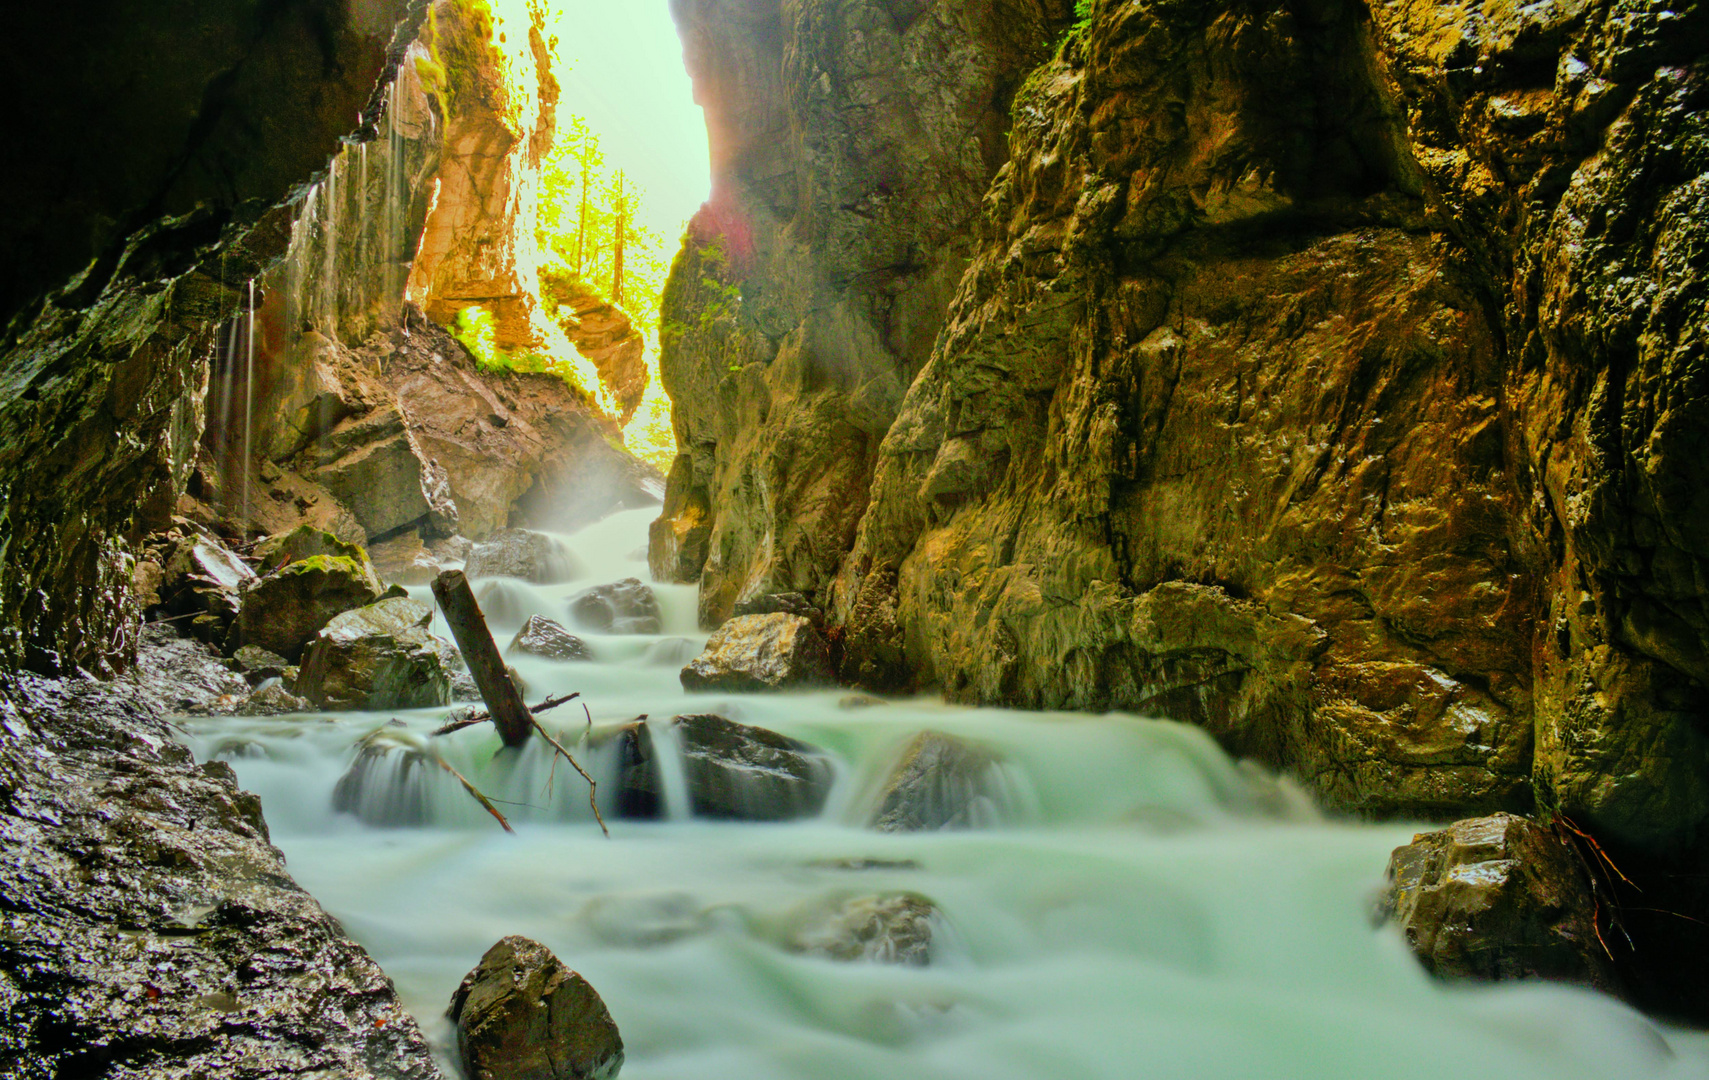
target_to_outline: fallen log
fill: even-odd
[[[432,589],[473,678],[505,745],[517,748],[527,741],[532,727],[531,715],[508,671],[462,570],[447,570],[433,582]]]

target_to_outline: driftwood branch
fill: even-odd
[[[609,839],[610,833],[597,806],[596,798],[597,782],[585,771],[568,751],[555,739],[551,736],[539,722],[531,717],[531,722],[538,733],[544,739],[560,754],[564,757],[589,785],[589,803],[595,817],[605,836]]]
[[[491,721],[491,713],[484,711],[479,711],[447,723],[430,733],[434,736],[448,735],[467,728]],[[540,704],[530,707],[530,713],[537,714],[551,710],[580,697],[579,692],[560,697],[550,698]]]
[[[504,816],[483,793],[478,790],[472,783],[453,767],[442,759],[435,757],[437,764],[456,779],[473,798],[491,815],[497,820],[507,833],[514,833],[514,830]]]

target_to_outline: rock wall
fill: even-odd
[[[1042,61],[1070,13],[1069,0],[978,0],[966,3],[673,0],[698,101],[706,109],[713,159],[713,198],[696,218],[666,286],[660,371],[671,398],[680,456],[670,474],[668,511],[653,533],[652,570],[661,580],[700,581],[702,623],[716,626],[743,598],[772,592],[817,591],[829,581],[854,539],[884,436],[914,375],[925,364],[944,312],[972,250],[970,225],[991,178],[1005,157],[1008,100],[1026,72]]]
[[[680,0],[675,6],[713,138],[718,190],[672,274],[664,367],[682,447],[652,544],[656,575],[699,582],[708,625],[755,593],[816,590],[840,625],[845,679],[885,690],[935,684],[964,701],[1166,714],[1205,725],[1234,750],[1298,772],[1332,805],[1375,815],[1558,810],[1633,852],[1675,860],[1709,837],[1709,733],[1704,696],[1704,329],[1705,12],[1700,6],[1617,0],[1501,5],[1324,0],[1244,3],[1103,2],[1009,93],[1069,22],[1061,10],[977,4],[726,4]]]
[[[206,3],[166,8],[135,6],[95,26],[73,9],[34,5],[9,39],[6,78],[20,80],[17,146],[33,147],[5,170],[8,198],[32,211],[8,215],[0,310],[10,320],[0,342],[0,666],[56,671],[79,667],[102,671],[131,652],[136,615],[129,598],[126,543],[166,524],[193,462],[202,423],[201,393],[217,343],[214,327],[240,306],[247,282],[279,258],[288,243],[289,216],[272,208],[323,167],[341,139],[377,114],[378,86],[415,28],[396,29],[414,3],[288,3]]]

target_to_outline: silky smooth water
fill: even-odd
[[[839,692],[785,695],[684,695],[676,672],[699,647],[692,588],[658,587],[668,632],[654,637],[587,637],[598,663],[516,660],[533,699],[578,690],[585,698],[548,715],[548,725],[601,781],[611,840],[593,822],[584,783],[538,745],[505,753],[488,725],[432,742],[509,815],[518,832],[508,836],[440,770],[381,772],[364,796],[378,818],[389,786],[416,785],[428,825],[384,828],[332,810],[332,791],[367,735],[420,747],[448,709],[402,714],[335,714],[273,719],[184,720],[187,741],[201,756],[231,759],[244,785],[262,796],[273,835],[295,875],[389,971],[411,1011],[443,1049],[451,1035],[442,1013],[455,985],[497,938],[516,933],[540,940],[598,987],[623,1033],[629,1080],[1188,1080],[1376,1078],[1709,1078],[1709,1038],[1660,1027],[1597,993],[1550,986],[1448,987],[1426,977],[1392,929],[1373,930],[1368,914],[1388,853],[1415,829],[1326,820],[1290,784],[1231,760],[1198,730],[1163,720],[956,708],[932,700],[880,703]],[[834,756],[838,778],[821,817],[787,824],[712,823],[689,818],[679,770],[666,769],[667,821],[646,824],[612,818],[613,726],[642,714],[658,717],[713,711],[815,743]],[[888,836],[864,828],[886,773],[911,736],[931,728],[991,747],[1005,763],[988,791],[986,828]],[[791,936],[848,898],[899,891],[927,898],[938,908],[929,966],[833,961],[790,951]],[[580,578],[562,587],[489,582],[487,600],[501,645],[529,613],[565,619],[564,598],[588,585],[646,573],[642,551],[650,510],[619,514],[568,539]]]

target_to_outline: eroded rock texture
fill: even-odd
[[[273,207],[324,165],[341,139],[378,114],[378,87],[416,28],[399,24],[417,5],[401,0],[363,4],[223,2],[168,6],[135,5],[93,21],[82,11],[45,4],[22,13],[0,71],[19,82],[16,145],[32,148],[9,165],[3,182],[12,213],[2,235],[7,256],[0,294],[0,470],[0,661],[44,671],[103,667],[134,649],[135,610],[126,584],[131,569],[117,542],[163,529],[190,472],[202,423],[200,395],[217,342],[214,326],[237,309],[251,280],[282,253],[289,239],[289,215]]]
[[[1097,3],[1055,54],[1009,91],[1035,57],[1012,34],[1061,35],[1061,12],[1023,5],[796,4],[787,12],[684,1],[676,6],[715,137],[720,192],[673,273],[665,367],[683,447],[651,546],[655,574],[702,583],[702,618],[716,624],[747,597],[795,588],[828,606],[846,679],[880,690],[935,684],[964,701],[1161,713],[1207,726],[1233,751],[1293,769],[1331,805],[1362,812],[1443,815],[1550,807],[1645,857],[1687,858],[1709,825],[1704,604],[1704,325],[1705,14],[1699,6],[1612,0],[1500,6],[1397,2]]]
[[[384,973],[287,874],[282,855],[269,842],[258,799],[238,789],[230,768],[219,761],[197,766],[172,737],[145,692],[126,683],[52,682],[24,676],[0,690],[0,892],[6,897],[0,939],[0,1072],[16,1076],[201,1078],[326,1076],[439,1080],[427,1044]]]

